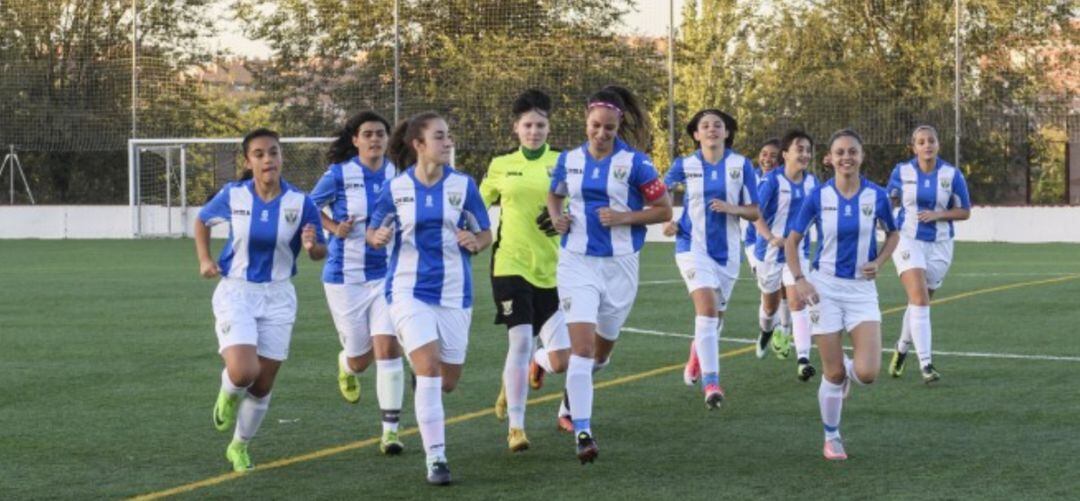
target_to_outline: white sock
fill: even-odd
[[[906,354],[912,342],[912,334],[909,321],[909,315],[910,307],[905,309],[905,312],[903,316],[901,334],[900,338],[897,343],[896,350],[902,354]]]
[[[505,386],[510,428],[524,429],[525,405],[529,389],[528,376],[529,361],[532,350],[532,324],[523,324],[512,327],[508,331],[509,346],[504,364],[503,377],[503,382]]]
[[[445,417],[442,399],[442,377],[418,376],[414,397],[414,404],[417,421],[425,451],[428,457],[445,458]]]
[[[811,339],[811,329],[808,309],[804,308],[803,310],[795,311],[791,312],[792,320],[793,334],[794,342],[797,354],[797,358],[804,358],[809,359],[812,344]]]
[[[719,369],[718,343],[719,339],[718,329],[721,323],[718,318],[699,315],[695,317],[695,346],[702,374],[719,374]]]
[[[593,402],[593,366],[595,361],[591,358],[587,358],[571,354],[566,377],[566,388],[570,406],[573,411],[572,418],[575,424],[575,432],[582,431],[591,432],[589,423]]]
[[[853,359],[850,358],[845,354],[844,360],[845,372],[847,378],[856,383],[864,387],[867,383],[861,380],[857,375],[854,366]]]
[[[781,298],[777,313],[781,327],[785,333],[789,334],[791,333],[792,315],[789,309],[786,299]]]
[[[350,366],[348,362],[348,358],[344,351],[339,351],[339,361],[340,365],[347,374],[354,375],[358,375],[360,372],[353,371]]]
[[[533,354],[533,360],[545,371],[549,373],[554,373],[555,371],[552,367],[548,351],[546,347],[539,347]]]
[[[236,424],[233,441],[248,442],[256,435],[267,412],[271,398],[270,392],[262,398],[256,397],[249,393],[240,401],[237,412]]]
[[[404,379],[403,361],[401,357],[385,360],[376,360],[376,387],[377,397],[382,415],[382,421],[383,431],[398,431],[401,410],[403,401]]]
[[[242,396],[248,387],[241,387],[234,384],[228,374],[227,369],[223,369],[221,376],[221,389],[231,396]]]
[[[772,332],[774,329],[774,319],[775,315],[768,315],[765,310],[763,303],[759,307],[759,323],[760,329],[764,332]]]
[[[931,345],[931,331],[930,306],[909,305],[907,309],[911,336],[913,340],[920,363],[920,367],[924,367],[932,362]]]
[[[839,438],[839,427],[841,419],[843,400],[843,384],[836,384],[829,382],[826,378],[822,377],[818,392],[818,396],[821,418],[823,423],[825,434],[825,439],[828,440],[835,438]]]

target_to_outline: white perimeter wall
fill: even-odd
[[[0,206],[0,239],[34,238],[39,239],[107,239],[128,238],[132,236],[132,215],[128,206]],[[1063,242],[1080,243],[1080,207],[981,207],[974,207],[970,221],[956,223],[957,240],[965,241],[1033,243],[1042,242]],[[149,234],[165,234],[170,222],[167,211],[161,207],[142,207],[143,231]],[[174,233],[184,226],[180,209],[172,209],[171,222]],[[648,241],[671,241],[662,236],[658,225],[649,228]],[[191,237],[191,226],[199,209],[195,208],[188,208],[186,234]],[[214,235],[221,238],[228,232],[223,226],[215,227]],[[498,209],[494,208],[491,214],[494,223],[498,218]],[[682,213],[677,207],[676,214]]]

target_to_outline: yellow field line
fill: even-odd
[[[256,466],[252,472],[239,473],[233,472],[163,490],[137,496],[129,499],[141,501],[159,499],[197,490],[240,478],[254,472],[276,469],[379,444],[380,438],[371,438],[342,445],[317,450],[310,453],[285,458]],[[974,296],[1018,288],[1056,283],[1080,278],[1080,273],[1048,279],[1016,283],[975,290],[933,300],[931,303],[936,305]],[[684,364],[679,363],[594,384],[594,389],[601,389],[629,383],[682,368]],[[493,414],[493,408],[483,409],[446,419],[446,426],[467,421]],[[528,400],[528,405],[552,401],[562,398],[562,393],[553,393]],[[748,353],[755,349],[752,345],[722,353],[720,358],[726,358]],[[412,427],[398,433],[402,437],[418,434],[418,428]],[[906,309],[905,305],[884,310],[882,314],[900,313]]]

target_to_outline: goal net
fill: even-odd
[[[128,141],[129,183],[132,233],[135,238],[175,238],[193,236],[192,228],[199,209],[228,182],[236,179],[242,168],[241,138],[192,138],[188,139],[133,139]],[[331,138],[307,137],[283,137],[283,179],[308,192],[326,168],[325,154]]]

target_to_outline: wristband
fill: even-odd
[[[800,280],[804,280],[805,278],[806,277],[802,274],[800,274],[794,277],[794,281],[797,282]]]

